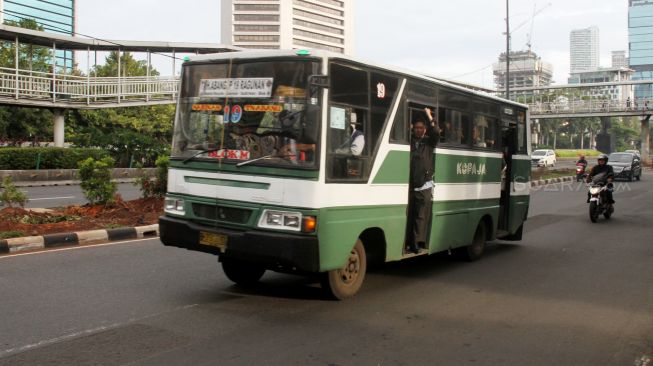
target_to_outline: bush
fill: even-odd
[[[102,204],[107,205],[114,203],[114,196],[117,190],[116,183],[111,181],[111,170],[114,165],[114,160],[108,157],[97,160],[90,157],[79,163],[79,176],[81,181],[80,185],[86,197],[90,204]]]
[[[151,197],[163,197],[167,190],[167,178],[169,163],[169,156],[159,156],[156,160],[155,164],[156,168],[155,175],[154,177],[145,176],[142,172],[139,178],[137,178],[134,184],[140,187],[140,190],[144,198]]]
[[[18,204],[22,208],[23,208],[28,199],[24,192],[20,190],[14,185],[11,177],[7,176],[3,179],[2,186],[2,191],[0,194],[0,201],[4,202],[8,207],[12,207],[13,204]]]
[[[589,149],[581,150],[580,149],[576,150],[570,149],[572,150],[565,150],[557,149],[556,151],[555,149],[556,156],[560,158],[577,158],[582,154],[588,157],[594,156],[598,156],[601,152],[597,150],[593,150]]]
[[[29,170],[36,169],[37,163],[40,159],[39,169],[76,169],[79,162],[88,158],[92,158],[98,160],[108,156],[107,152],[101,149],[83,148],[62,148],[49,147],[45,148],[0,148],[0,170]]]

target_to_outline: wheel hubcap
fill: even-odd
[[[344,284],[349,284],[353,283],[357,278],[360,272],[360,262],[358,253],[354,250],[352,250],[348,259],[348,261],[344,268],[338,270],[338,274]]]

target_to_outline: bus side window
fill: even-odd
[[[466,145],[468,139],[470,134],[469,131],[469,115],[456,110],[440,106],[438,116],[440,125],[442,130],[441,135],[441,141],[451,145]]]
[[[472,146],[498,150],[498,123],[496,118],[477,114],[474,115],[472,131]]]

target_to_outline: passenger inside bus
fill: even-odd
[[[336,148],[336,153],[345,154],[350,154],[354,156],[360,156],[362,153],[365,146],[365,141],[364,132],[361,130],[363,125],[357,122],[357,117],[356,113],[351,113],[350,117],[350,121],[348,130],[350,133],[349,138],[345,141],[341,145],[337,150]]]

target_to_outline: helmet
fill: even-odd
[[[606,164],[609,160],[608,155],[604,154],[600,154],[597,158],[597,160],[605,160]]]

